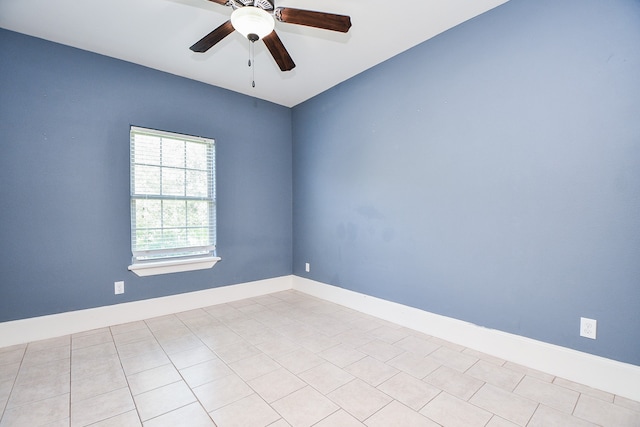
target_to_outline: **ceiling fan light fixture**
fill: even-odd
[[[271,14],[260,8],[252,6],[246,6],[234,10],[231,16],[231,22],[235,30],[242,34],[245,38],[249,38],[252,42],[258,40],[268,35],[274,30],[275,24],[274,18]],[[255,37],[250,37],[253,35],[257,36],[257,40]]]

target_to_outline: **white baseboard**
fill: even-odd
[[[101,328],[204,307],[291,289],[293,276],[280,277],[220,287],[199,291],[88,309],[0,323],[0,347],[9,346]]]
[[[294,275],[293,282],[293,289],[427,334],[516,363],[585,385],[625,397],[640,402],[640,366],[624,363],[528,338],[496,330],[486,328],[470,323],[436,314],[303,278]]]
[[[455,343],[516,363],[582,384],[640,402],[640,367],[515,335],[485,328],[469,323],[296,276],[281,277],[152,299],[0,323],[0,347],[40,340],[204,307],[277,292],[292,289]]]

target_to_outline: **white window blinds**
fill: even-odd
[[[131,127],[130,140],[131,178],[131,235],[133,263],[170,258],[215,255],[216,233],[215,168],[215,151],[214,140],[135,127]]]

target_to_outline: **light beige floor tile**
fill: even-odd
[[[582,394],[579,399],[573,414],[578,417],[596,424],[606,427],[635,427],[640,426],[640,413],[631,410],[624,407],[607,402],[597,398]]]
[[[16,385],[20,385],[37,382],[46,382],[56,377],[69,374],[71,369],[70,366],[70,359],[62,359],[60,360],[55,360],[41,364],[22,368],[19,371],[16,380]]]
[[[320,333],[315,334],[301,338],[296,342],[306,349],[314,353],[318,353],[322,351],[330,348],[340,344],[340,341],[332,337],[330,337]]]
[[[363,332],[367,332],[373,330],[382,326],[379,319],[377,319],[372,316],[363,315],[358,319],[351,321],[349,325],[351,329],[358,330]]]
[[[556,377],[553,381],[553,384],[579,392],[579,393],[584,394],[603,400],[607,402],[614,402],[614,394],[609,393],[567,380],[563,378]]]
[[[78,332],[71,335],[72,343],[73,346],[73,341],[74,339],[88,336],[93,335],[106,333],[111,334],[110,328],[108,327],[104,327],[100,328],[94,329]]]
[[[0,425],[39,425],[41,417],[44,427],[65,427],[90,424],[94,427],[140,427],[141,420],[133,398],[160,393],[138,407],[147,418],[144,426],[216,426],[207,411],[215,412],[225,424],[284,426],[313,424],[317,426],[408,425],[414,420],[421,426],[439,421],[442,426],[457,425],[462,417],[469,426],[489,420],[484,427],[533,427],[640,426],[640,403],[540,372],[291,290],[201,309],[0,349],[0,418]],[[216,352],[247,378],[252,378],[249,385],[217,356]],[[378,387],[377,389],[346,371],[345,366]],[[438,418],[437,411],[450,407],[449,416]],[[258,414],[266,415],[262,421],[246,418]],[[289,415],[289,421],[276,411],[276,406]],[[159,393],[174,386],[180,389]],[[437,420],[420,419],[429,415]]]
[[[266,327],[264,323],[262,323],[254,318],[249,319],[244,319],[228,323],[227,322],[227,326],[235,332],[243,337],[247,336],[251,336],[255,334],[260,333],[265,330]],[[265,314],[267,315],[276,316],[270,312]],[[264,318],[264,315],[258,316]]]
[[[498,366],[503,366],[506,360],[469,348],[465,348],[461,353],[467,354],[476,358],[492,364]]]
[[[25,352],[26,347],[22,348],[17,348],[17,349],[0,352],[0,368],[5,365],[13,364],[21,362]]]
[[[507,361],[503,366],[513,371],[539,379],[548,382],[553,382],[555,377],[553,375],[546,373],[527,367],[511,362]]]
[[[181,352],[188,351],[203,345],[202,341],[193,334],[189,333],[188,335],[173,339],[164,341],[159,339],[159,343],[167,354],[168,355]]]
[[[127,358],[122,358],[121,361],[123,369],[126,375],[130,375],[170,363],[170,360],[164,352],[160,349],[155,349],[157,350]]]
[[[343,368],[367,356],[367,355],[345,344],[342,344],[323,351],[318,355],[337,366]]]
[[[205,345],[214,351],[218,349],[243,340],[241,336],[234,332],[229,328],[223,325],[217,325],[197,332],[197,335]]]
[[[151,419],[144,422],[144,427],[216,427],[210,416],[202,407],[198,402],[195,402],[174,410],[170,412]]]
[[[63,394],[23,405],[10,409],[6,409],[4,414],[0,422],[0,427],[19,426],[39,426],[64,420],[69,418],[69,394]]]
[[[268,427],[291,427],[291,425],[285,420],[281,418],[279,420],[269,425]]]
[[[206,361],[218,359],[217,358],[216,354],[204,345],[200,345],[200,346],[184,351],[169,355],[169,357],[176,368],[181,369],[189,367]]]
[[[243,314],[232,306],[228,304],[218,304],[203,308],[204,311],[216,318],[221,317],[227,317],[234,313]]]
[[[320,392],[325,395],[343,385],[349,382],[355,378],[354,376],[342,369],[330,363],[326,362],[299,374],[299,377]]]
[[[118,335],[136,330],[143,329],[148,329],[148,328],[145,322],[141,320],[142,321],[137,321],[111,326],[110,329],[115,339],[115,335]]]
[[[369,356],[364,358],[344,368],[346,371],[372,385],[377,386],[398,373],[401,372],[397,369]]]
[[[152,330],[152,332],[157,341],[162,344],[166,344],[170,342],[176,341],[180,343],[173,346],[178,347],[178,351],[182,349],[187,349],[190,341],[195,339],[195,334],[188,328],[184,324],[180,323],[180,325],[156,330]]]
[[[127,377],[128,384],[133,396],[182,380],[181,376],[172,364],[165,365],[137,373]]]
[[[19,371],[20,366],[20,362],[13,363],[4,365],[0,365],[0,382],[10,381],[13,383]]]
[[[312,388],[307,386],[273,403],[272,406],[286,421],[294,427],[303,426],[311,426],[339,409],[333,402]]]
[[[136,409],[130,392],[128,388],[123,388],[102,395],[76,402],[71,404],[71,427],[75,427],[86,426],[99,421],[105,420]]]
[[[161,316],[145,320],[146,325],[151,331],[155,333],[157,331],[164,329],[171,329],[171,328],[184,326],[183,324],[177,316],[172,314]]]
[[[179,370],[181,374],[187,383],[192,388],[194,388],[209,382],[217,380],[225,376],[233,374],[233,371],[222,361],[216,358],[216,359],[211,360]]]
[[[486,384],[468,401],[471,403],[514,423],[523,426],[529,421],[538,404],[528,399],[501,389],[490,384]]]
[[[417,355],[421,356],[425,356],[431,353],[436,350],[441,346],[427,339],[418,337],[414,335],[410,335],[394,343],[394,346],[398,347]]]
[[[422,379],[440,367],[440,363],[432,359],[410,352],[405,352],[386,362],[387,364],[407,373],[417,378]]]
[[[117,350],[120,358],[124,359],[133,357],[148,353],[162,351],[162,348],[155,338],[149,338],[139,341],[132,342],[125,344],[117,344]]]
[[[368,334],[373,337],[388,343],[393,344],[409,336],[410,332],[403,328],[399,328],[395,325],[392,327],[385,325],[378,328],[369,331]]]
[[[93,377],[112,371],[117,371],[122,370],[120,358],[115,354],[106,358],[89,360],[81,362],[72,362],[71,367],[71,381],[73,382],[86,377]]]
[[[418,411],[441,392],[441,390],[408,374],[401,372],[378,386],[377,388],[393,398],[414,410]]]
[[[276,370],[248,382],[248,383],[266,402],[271,403],[288,395],[306,386],[307,384],[296,376],[292,374],[284,368],[281,368]]]
[[[300,338],[307,337],[317,332],[310,327],[301,323],[295,322],[280,326],[282,327],[278,328],[278,332],[288,339],[296,343]]]
[[[70,392],[70,374],[64,374],[64,375],[48,378],[45,380],[32,383],[26,383],[14,386],[11,391],[12,382],[8,383],[7,392],[7,398],[10,391],[11,396],[7,403],[6,408],[8,409],[45,399],[61,395],[68,395]],[[3,393],[0,390],[0,398]]]
[[[58,337],[32,342],[27,345],[26,352],[43,350],[44,349],[52,349],[56,347],[65,346],[70,346],[71,342],[71,338],[70,334],[65,336]]]
[[[405,352],[405,350],[394,346],[386,342],[379,339],[375,339],[357,348],[356,349],[380,361],[385,362]]]
[[[314,425],[314,427],[362,427],[366,426],[344,410],[340,409],[332,414],[325,418],[321,421]]]
[[[429,338],[429,340],[441,346],[443,346],[454,351],[458,352],[462,352],[464,351],[466,347],[451,342],[434,336],[433,336]]]
[[[513,371],[483,360],[480,360],[464,373],[477,379],[512,392],[524,377],[524,374]]]
[[[337,344],[344,344],[352,348],[356,348],[374,340],[375,338],[365,332],[357,330],[351,329],[339,334],[332,338],[339,343]]]
[[[417,427],[439,427],[437,424],[419,413],[407,407],[396,401],[392,401],[391,403],[384,407],[363,422],[367,427],[386,427],[390,426]]]
[[[476,357],[442,346],[427,356],[427,358],[431,358],[443,365],[450,367],[459,371],[464,372],[472,366],[479,360]]]
[[[252,426],[259,427],[266,426],[280,419],[282,417],[274,410],[255,393],[240,400],[211,412],[211,416],[218,427],[243,427]]]
[[[143,422],[150,419],[166,413],[196,401],[195,397],[190,389],[182,380],[138,395],[134,397],[137,409]]]
[[[19,350],[23,352],[26,351],[27,346],[28,344],[24,343],[26,344],[17,344],[5,347],[0,347],[0,356],[5,353],[14,351]]]
[[[422,414],[434,421],[445,427],[483,427],[491,418],[493,414],[447,393],[443,392],[428,403],[420,412]]]
[[[203,315],[184,318],[178,316],[186,326],[193,331],[196,332],[201,329],[205,329],[214,325],[219,325],[220,321],[214,318],[207,313],[202,310]]]
[[[513,392],[530,399],[566,413],[571,414],[577,402],[579,396],[578,392],[550,383],[531,377],[525,376]]]
[[[621,396],[616,395],[615,398],[614,402],[615,404],[637,412],[640,412],[640,403],[639,401],[635,401]]]
[[[569,414],[548,407],[544,405],[539,405],[532,418],[527,425],[529,427],[597,427],[596,425],[580,419]]]
[[[71,389],[71,401],[72,403],[110,392],[122,388],[127,387],[127,381],[121,368],[117,368],[91,377],[83,377],[72,382]]]
[[[11,392],[13,388],[14,382],[12,379],[7,381],[0,381],[0,414],[2,414],[8,402]]]
[[[154,337],[151,331],[144,324],[143,327],[138,329],[135,329],[118,334],[113,334],[113,340],[118,346],[144,340],[153,339]]]
[[[69,345],[55,347],[29,351],[31,349],[28,349],[22,361],[22,368],[37,365],[55,360],[68,359],[71,357],[71,346]]]
[[[90,425],[92,427],[141,427],[142,425],[138,414],[136,410],[132,410],[115,416],[98,422]]]
[[[281,365],[286,368],[291,372],[295,374],[298,374],[321,364],[326,363],[324,359],[309,351],[303,348],[299,348],[289,353],[283,354],[275,357],[275,360]]]
[[[259,377],[277,369],[281,366],[268,356],[264,354],[259,354],[230,364],[229,367],[235,371],[240,377],[246,381]]]
[[[463,374],[455,369],[446,366],[442,366],[427,376],[424,381],[461,399],[466,401],[483,386],[484,382],[470,376]]]
[[[70,423],[70,419],[68,418],[64,418],[66,419],[61,419],[44,425],[41,427],[69,427]],[[93,427],[96,425],[95,424],[91,426]]]
[[[72,336],[72,349],[75,350],[82,348],[105,343],[113,342],[113,338],[109,329],[105,328],[90,334],[78,334]]]
[[[248,396],[254,392],[239,376],[232,374],[207,383],[198,387],[193,388],[193,391],[206,411],[210,412]]]
[[[285,337],[281,336],[271,340],[265,341],[255,345],[256,347],[266,354],[272,357],[288,353],[295,350],[301,347],[293,341]]]
[[[494,415],[487,425],[486,427],[518,427],[518,425],[495,415]]]
[[[243,340],[231,344],[217,348],[215,352],[219,358],[228,364],[254,356],[258,355],[262,352],[253,345]]]
[[[91,363],[96,360],[105,359],[110,358],[117,355],[116,347],[113,342],[107,342],[87,347],[76,349],[72,352],[71,357],[74,364],[81,363]]]
[[[359,379],[355,379],[327,395],[330,399],[359,420],[363,421],[389,403],[393,400],[387,395]]]

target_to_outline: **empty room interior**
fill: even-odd
[[[249,42],[229,16],[254,4],[208,0],[67,1],[0,1],[0,426],[273,426],[420,426],[433,427],[640,426],[640,1],[634,0],[468,0],[395,3],[288,1],[277,11],[268,0],[260,7],[276,30]],[[349,26],[332,31],[292,22],[299,8],[350,16]],[[205,53],[188,48],[220,24],[226,35]],[[287,71],[274,48],[291,55],[296,67]]]

